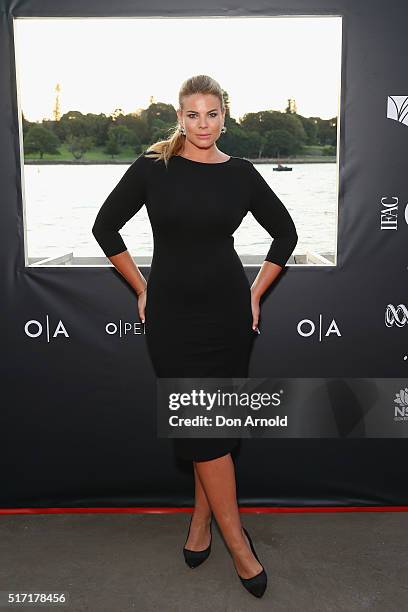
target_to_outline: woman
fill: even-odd
[[[226,155],[217,148],[216,141],[224,131],[225,109],[222,88],[210,76],[198,75],[184,81],[179,93],[178,125],[170,139],[156,142],[132,163],[99,210],[92,231],[102,250],[138,295],[138,311],[143,324],[146,317],[146,341],[156,377],[248,377],[249,355],[253,339],[259,331],[260,298],[284,267],[297,242],[297,233],[289,212],[252,164],[245,159]],[[177,456],[193,462],[195,481],[195,505],[183,551],[186,563],[195,568],[209,556],[211,545],[211,521],[213,512],[233,558],[234,566],[243,585],[255,596],[262,597],[267,583],[266,572],[257,557],[248,533],[241,525],[237,502],[234,464],[230,453],[240,440],[229,438],[173,438]],[[251,288],[242,264],[234,248],[232,235],[248,211],[275,238]],[[146,203],[154,239],[154,253],[147,283],[127,250],[119,230]]]

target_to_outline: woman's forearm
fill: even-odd
[[[265,260],[262,265],[251,287],[251,293],[256,299],[260,299],[263,294],[274,281],[281,271],[283,267],[275,263]]]
[[[147,285],[147,281],[143,276],[130,254],[128,250],[126,250],[116,255],[108,257],[109,259],[122,276],[123,276],[138,295],[146,289]]]

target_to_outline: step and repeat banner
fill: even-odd
[[[290,0],[283,5],[277,2],[205,2],[133,2],[24,0],[9,2],[1,0],[0,43],[1,124],[0,129],[2,195],[0,213],[2,358],[1,445],[1,507],[132,506],[177,506],[193,504],[192,465],[175,457],[172,438],[182,435],[241,437],[235,459],[238,473],[240,502],[249,505],[398,505],[407,503],[408,371],[408,190],[406,153],[408,149],[408,83],[406,77],[406,29],[408,6],[398,1]],[[295,17],[338,16],[342,18],[341,73],[337,140],[338,198],[334,264],[326,265],[306,263],[287,266],[261,300],[260,334],[255,338],[248,379],[220,380],[157,380],[146,347],[146,330],[138,315],[136,295],[95,244],[100,264],[33,265],[28,259],[27,203],[24,186],[23,123],[19,101],[14,22],[17,18],[160,17]],[[259,60],[256,47],[247,47],[248,64],[240,70],[262,70],[267,80],[270,66],[285,61],[285,48],[276,49],[270,40],[270,58]],[[136,57],[117,57],[118,62],[128,62],[129,78],[137,82],[139,62],[150,63],[147,48]],[[151,44],[179,45],[181,63],[185,52],[181,40],[168,38]],[[221,389],[233,396],[240,413],[221,401]],[[147,281],[151,269],[131,253]],[[260,267],[245,266],[245,271],[251,284]],[[217,40],[216,53],[229,53]],[[62,179],[55,197],[65,194]],[[106,75],[106,94],[112,76]],[[58,54],[58,44],[48,52]],[[305,216],[310,205],[305,196]],[[91,73],[85,85],[92,87]]]

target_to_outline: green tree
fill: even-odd
[[[141,118],[145,121],[147,126],[149,130],[153,130],[157,126],[169,126],[174,125],[177,120],[177,116],[176,112],[174,108],[171,104],[157,103],[152,103],[148,108],[142,111]]]
[[[24,153],[29,154],[38,152],[42,160],[44,153],[53,154],[61,154],[57,147],[61,144],[54,133],[48,129],[39,125],[34,125],[29,128],[23,142],[24,142]]]
[[[278,129],[274,130],[271,130],[265,134],[264,157],[275,157],[288,156],[297,152],[299,145],[299,141],[297,141],[294,135],[287,130],[283,129]]]
[[[257,157],[273,157],[277,155],[279,150],[279,155],[289,155],[301,150],[303,145],[307,140],[307,135],[304,129],[303,124],[298,115],[294,113],[284,113],[277,111],[263,111],[256,113],[249,113],[244,116],[241,121],[241,126],[246,133],[258,134],[257,152]]]
[[[113,158],[114,156],[120,152],[120,147],[117,141],[114,137],[111,136],[108,140],[105,147],[104,146],[103,152],[109,154]]]
[[[74,136],[79,138],[87,136],[93,138],[93,122],[79,111],[69,111],[63,115],[58,123],[58,133],[63,140],[66,140],[68,136]]]
[[[66,140],[66,144],[68,149],[72,154],[75,159],[82,159],[86,151],[92,148],[93,144],[94,144],[92,138],[88,136],[77,136],[70,134]]]
[[[313,118],[307,118],[302,116],[298,116],[300,121],[301,121],[306,135],[306,139],[305,144],[309,146],[314,145],[318,143],[318,130],[317,121]]]
[[[108,136],[109,140],[114,140],[117,144],[119,148],[120,148],[129,144],[131,140],[131,133],[129,129],[123,125],[114,125],[109,127],[108,132]]]
[[[316,143],[323,146],[328,145],[336,146],[337,140],[337,119],[333,118],[326,120],[324,120],[319,117],[313,117],[311,118],[314,122],[317,130]]]

